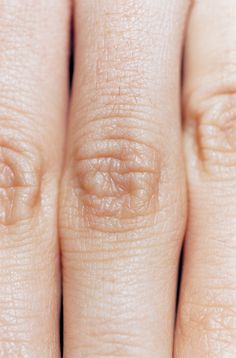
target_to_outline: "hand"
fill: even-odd
[[[143,1],[73,0],[41,0],[2,0],[0,4],[0,268],[0,357],[59,357],[60,276],[62,277],[64,320],[64,357],[104,357],[178,358],[233,357],[236,352],[236,285],[235,242],[236,176],[235,83],[236,45],[234,40],[236,13],[235,0],[198,0],[192,4],[187,0],[149,0]],[[186,227],[187,231],[177,322],[175,327],[178,265]],[[74,61],[73,86],[69,92],[69,59],[71,18],[74,24]],[[183,79],[181,75],[182,59],[184,63]]]

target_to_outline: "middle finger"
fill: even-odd
[[[132,1],[122,0],[118,2],[77,0],[75,4],[75,70],[69,136],[68,156],[65,176],[63,180],[60,222],[61,230],[63,259],[65,332],[65,355],[69,357],[114,356],[171,357],[175,302],[176,282],[179,252],[185,223],[185,193],[181,147],[179,95],[181,48],[187,0],[164,0]]]

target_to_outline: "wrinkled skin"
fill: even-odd
[[[236,356],[236,48],[236,0],[70,0],[1,0],[0,5],[0,357],[61,357],[59,336],[61,292],[64,312],[63,357],[68,358],[125,357],[144,358],[228,358]],[[183,263],[177,309],[177,288],[180,254],[184,243]],[[73,82],[69,89],[69,55],[72,45],[74,57]],[[71,42],[72,22],[74,35]]]

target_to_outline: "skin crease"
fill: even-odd
[[[235,239],[235,122],[235,58],[236,0],[118,0],[1,0],[0,5],[0,357],[60,358],[59,340],[60,278],[63,285],[64,330],[63,339],[63,358],[107,357],[214,358],[236,357],[236,288]],[[177,322],[175,330],[176,296],[179,257],[186,227],[187,231]],[[72,90],[68,94],[69,40],[72,21],[74,28],[74,69]],[[181,132],[181,67],[184,59],[183,93],[184,139]],[[187,206],[185,164],[189,197]],[[59,239],[61,248],[61,271],[60,266]],[[182,149],[185,145],[185,159]]]
[[[236,104],[235,90],[236,86],[236,45],[234,40],[236,31],[236,4],[234,0],[225,1],[221,0],[205,0],[196,2],[191,14],[186,42],[185,78],[184,93],[185,115],[185,137],[190,196],[189,219],[185,251],[185,257],[177,327],[175,357],[180,358],[198,357],[221,358],[236,357],[236,265],[235,261],[236,249],[235,237],[236,233],[235,220],[236,200],[236,173],[235,169],[236,157],[235,145],[236,141],[236,128],[235,124]]]
[[[74,1],[75,65],[68,137],[67,157],[60,195],[60,231],[62,250],[64,307],[64,357],[158,357],[169,358],[172,353],[176,285],[179,255],[185,226],[185,184],[181,142],[179,90],[181,53],[188,2],[183,0],[143,1],[122,0],[118,2],[82,0]]]
[[[59,256],[57,234],[57,213],[58,185],[62,156],[63,135],[67,101],[67,67],[69,11],[68,4],[52,0],[39,1],[27,0],[1,0],[0,5],[0,357],[40,357],[59,357],[59,301],[60,295],[59,278]]]

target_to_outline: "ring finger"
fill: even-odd
[[[185,133],[190,195],[190,213],[186,243],[183,275],[178,318],[176,344],[176,356],[181,358],[198,357],[235,357],[236,353],[236,225],[235,217],[236,209],[236,55],[236,4],[235,0],[200,0],[195,2],[191,17],[186,48],[185,73],[185,97],[186,127]]]

